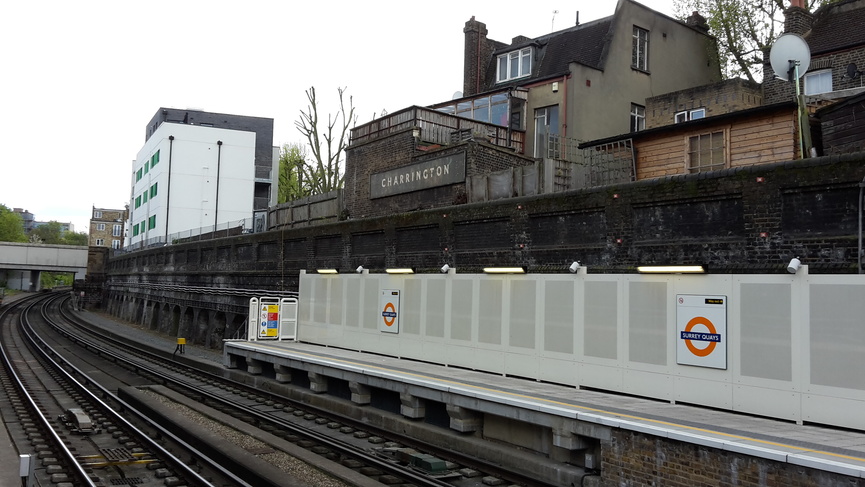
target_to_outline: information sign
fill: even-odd
[[[722,369],[727,369],[727,318],[726,314],[727,296],[687,295],[677,295],[677,333],[676,337],[677,349],[677,364]]]

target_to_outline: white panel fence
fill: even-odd
[[[297,340],[580,387],[586,387],[768,416],[865,430],[865,275],[809,275],[804,265],[797,274],[757,275],[687,275],[587,274],[584,269],[575,274],[484,275],[455,273],[399,276],[372,274],[323,275],[301,272]],[[399,309],[381,309],[381,290],[400,290]],[[399,319],[399,333],[381,332],[380,321]]]

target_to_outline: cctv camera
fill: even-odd
[[[445,274],[449,272],[450,267],[448,264],[444,264],[441,268],[441,272]]]
[[[787,267],[787,271],[792,274],[795,274],[799,268],[801,264],[800,260],[797,258],[793,258],[790,262]]]
[[[364,271],[364,267],[363,266],[359,266],[356,268],[356,272],[359,274],[363,272]]]
[[[581,264],[577,261],[574,261],[569,267],[569,271],[572,273],[577,273],[579,269],[580,265]]]

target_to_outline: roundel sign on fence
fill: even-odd
[[[399,317],[400,295],[400,290],[382,290],[380,298],[380,310],[381,318],[379,322],[379,330],[383,332],[394,333],[399,333]]]
[[[726,296],[684,295],[677,295],[677,364],[723,369],[727,369],[727,337]]]

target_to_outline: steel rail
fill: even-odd
[[[179,472],[188,481],[194,481],[203,486],[214,486],[211,482],[203,477],[190,466],[160,445],[152,438],[131,423],[118,412],[74,377],[64,367],[48,356],[57,357],[64,362],[67,367],[86,380],[89,385],[96,389],[104,396],[115,402],[128,412],[149,424],[161,434],[184,448],[199,460],[205,462],[209,467],[214,469],[241,486],[253,487],[242,479],[226,469],[222,465],[160,425],[149,420],[146,415],[142,413],[93,379],[80,369],[64,358],[28,325],[31,336],[28,332],[28,337],[43,351],[46,359],[64,375],[66,379],[73,383],[101,408],[111,413],[113,419],[120,423],[142,439],[147,446]],[[40,310],[42,316],[49,324],[53,323],[46,310],[51,301],[46,299]],[[53,299],[66,299],[61,296]]]

